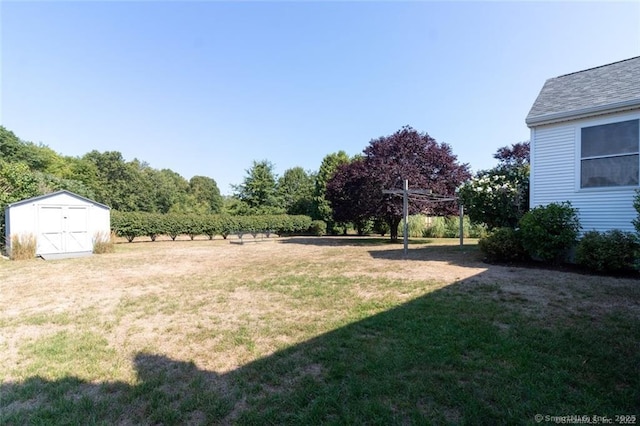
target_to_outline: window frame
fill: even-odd
[[[635,113],[617,114],[615,116],[581,121],[575,128],[576,136],[576,145],[575,149],[576,153],[575,166],[575,186],[576,192],[591,192],[606,191],[629,190],[630,188],[637,189],[640,187],[640,130],[638,138],[638,147],[637,151],[630,153],[619,154],[587,157],[583,159],[582,154],[582,129],[587,128],[628,121],[638,120],[640,129],[640,112],[633,112]],[[631,155],[638,155],[638,162],[639,174],[638,179],[639,183],[634,185],[608,186],[582,187],[582,161],[592,159],[622,157]]]

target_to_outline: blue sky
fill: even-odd
[[[316,171],[325,155],[344,149],[350,156],[361,152],[373,138],[390,134],[407,124],[451,145],[461,162],[469,163],[474,171],[496,165],[492,155],[499,147],[530,138],[524,120],[545,79],[640,55],[640,3],[480,2],[147,2],[23,2],[1,1],[0,6],[1,42],[0,123],[25,140],[44,143],[61,154],[79,156],[91,150],[120,151],[128,161],[138,157],[157,169],[169,168],[188,178],[199,175],[214,177],[223,193],[231,194],[230,184],[240,184],[253,160],[267,159],[275,164],[278,175],[295,166]]]

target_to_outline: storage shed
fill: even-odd
[[[93,244],[96,237],[102,235],[107,237],[110,233],[110,208],[104,205],[68,191],[63,190],[56,192],[23,200],[9,205],[5,210],[6,236],[7,248],[10,253],[12,236],[21,236],[34,235],[37,243],[36,255],[46,259],[90,255],[93,251]]]
[[[527,124],[531,130],[531,150],[530,203],[531,207],[557,202],[569,201],[577,208],[583,231],[595,230],[602,231],[617,229],[634,232],[632,221],[638,216],[632,204],[640,184],[640,56],[626,60],[549,79],[545,83],[526,119]]]

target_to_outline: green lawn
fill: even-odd
[[[5,378],[0,389],[0,424],[337,424],[537,424],[535,416],[587,415],[640,415],[640,281],[483,265],[473,244],[458,249],[453,241],[415,241],[408,257],[402,257],[402,247],[363,239],[295,239],[241,246],[222,241],[120,244],[114,253],[85,259],[0,263],[0,336],[0,372]]]

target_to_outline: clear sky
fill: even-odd
[[[324,155],[341,150],[353,155],[361,152],[373,138],[391,134],[407,124],[451,145],[461,162],[468,163],[474,171],[495,166],[492,154],[501,146],[530,139],[524,120],[545,79],[640,55],[640,2],[391,2],[233,2],[211,1],[185,2],[0,1],[1,67],[0,123],[25,140],[44,144],[64,155],[80,156],[92,150],[121,152],[127,161],[138,157],[157,169],[170,168],[188,179],[195,175],[214,177],[223,193],[231,194],[230,184],[240,184],[253,160],[267,159],[275,164],[278,175],[295,166],[317,171]]]

